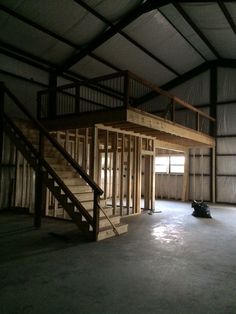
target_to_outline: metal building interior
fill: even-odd
[[[0,0],[0,226],[1,253],[0,258],[0,313],[137,313],[236,313],[236,252],[235,248],[236,162],[236,1],[96,0]],[[192,200],[208,202],[213,219],[192,217]]]

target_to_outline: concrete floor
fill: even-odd
[[[236,207],[211,207],[212,219],[198,219],[191,216],[192,210],[189,203],[158,201],[157,206],[163,213],[150,215],[146,212],[139,216],[128,218],[129,226],[129,234],[97,243],[87,243],[79,239],[73,232],[74,228],[70,223],[46,220],[42,230],[36,232],[32,227],[32,218],[24,215],[0,214],[0,314],[54,314],[69,313],[136,314],[173,313],[190,314],[197,313],[201,314],[236,313]],[[67,236],[67,240],[47,234],[51,232],[63,232]]]

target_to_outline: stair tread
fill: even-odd
[[[104,227],[100,229],[98,234],[97,241],[100,241],[117,236],[117,235],[114,231],[112,227],[111,226],[109,227]],[[120,236],[121,235],[128,232],[128,227],[128,226],[129,225],[120,223],[115,225]]]
[[[113,229],[111,225],[109,226],[103,227],[99,229],[99,233],[110,230],[111,229]],[[128,224],[120,223],[116,224],[114,224],[117,229],[120,227],[122,227],[127,226],[128,228]]]
[[[120,218],[120,216],[118,215],[111,215],[113,216],[108,216],[108,217],[110,220]],[[106,216],[101,216],[100,215],[99,220],[108,220]]]

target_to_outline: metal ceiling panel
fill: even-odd
[[[29,0],[16,1],[12,0],[1,0],[1,3],[9,8],[57,34],[62,36],[78,45],[84,45],[94,38],[107,27],[105,24],[84,9],[75,2],[66,0],[35,1]],[[99,3],[98,0],[92,2]]]
[[[96,54],[112,63],[116,66],[123,70],[129,70],[154,83],[161,85],[165,83],[170,80],[174,79],[176,76],[164,67],[149,57],[143,52],[129,42],[124,38],[118,34],[101,46],[95,51]]]
[[[55,63],[60,62],[66,57],[67,57],[73,52],[73,48],[61,43],[49,36],[14,18],[9,16],[3,12],[0,12],[0,39],[15,46],[31,53],[37,56],[45,57],[45,59],[55,62]]]
[[[30,112],[32,114],[36,117],[36,111],[37,106],[36,102],[37,98],[36,96],[38,91],[42,90],[43,88],[42,87],[35,84],[31,84],[30,82],[21,81],[23,80],[16,78],[3,74],[0,73],[0,81],[3,81],[13,94],[15,94],[19,100],[23,103]],[[25,118],[24,114],[19,110],[21,109],[17,109],[15,105],[10,105],[14,102],[8,97],[6,97],[5,102],[6,106],[5,106],[7,113],[14,117],[21,118],[25,119]]]
[[[231,101],[236,99],[236,90],[235,86],[236,78],[236,69],[226,68],[220,68],[222,67],[218,68],[218,83],[217,90],[218,94],[217,97],[218,101]]]
[[[155,10],[150,12],[143,15],[123,30],[127,33],[139,43],[141,44],[157,57],[177,71],[181,74],[201,64],[204,60],[184,39],[172,26],[157,10]]]
[[[185,11],[208,39],[211,43],[217,50],[221,57],[226,58],[236,58],[236,37],[228,22],[220,8],[217,3],[211,3],[183,3],[182,6]]]
[[[202,40],[194,31],[191,27],[176,9],[173,5],[167,5],[160,8],[159,11],[165,15],[174,25],[178,30],[178,31],[184,35],[187,39],[207,60],[211,60],[215,59],[215,56],[207,46]]]
[[[208,104],[210,100],[209,97],[210,84],[209,75],[209,71],[207,71],[178,86],[173,89],[170,90],[170,93],[177,96],[178,97],[193,105]]]
[[[1,54],[0,53],[0,58],[1,70],[4,70],[11,73],[25,77],[33,81],[33,80],[46,84],[48,84],[48,73],[27,64]]]
[[[169,93],[176,96],[185,101],[193,105],[209,104],[209,91],[210,87],[209,78],[209,71],[207,71],[190,80],[174,88],[175,89],[168,90]],[[158,110],[162,110],[167,107],[170,102],[169,98],[162,96],[158,96],[154,98],[147,101],[142,105],[137,108],[141,109],[148,106],[149,110],[153,111]]]
[[[120,0],[115,2],[115,4],[114,5],[114,0],[86,0],[88,1],[83,1],[95,10],[106,18],[112,23],[117,22],[120,18],[121,17],[126,14],[135,7],[143,2],[142,0],[131,0],[133,1],[127,0]]]
[[[88,56],[84,58],[70,69],[77,73],[85,76],[89,78],[91,78],[95,77],[109,74],[115,72],[111,68],[106,66],[100,62],[99,62],[92,58]]]

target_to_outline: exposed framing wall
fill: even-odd
[[[142,136],[141,135],[100,125],[93,128],[86,128],[52,132],[59,142],[86,171],[94,177],[94,179],[104,191],[102,198],[105,200],[107,205],[112,206],[114,215],[119,215],[123,216],[139,214],[141,210],[141,160],[142,156],[149,156],[146,165],[146,179],[145,183],[146,187],[145,193],[146,203],[149,208],[154,208],[154,198],[155,184],[153,166],[154,168],[154,157],[155,151],[154,138]],[[46,201],[46,215],[61,218],[67,218],[67,215],[48,190]]]

